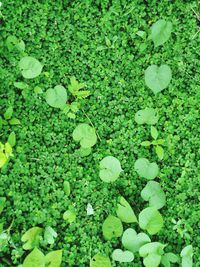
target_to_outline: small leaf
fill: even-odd
[[[53,88],[55,89],[48,89],[46,92],[46,102],[52,107],[57,108],[64,109],[65,105],[66,105],[67,97],[67,93],[65,88],[61,85],[58,85]]]
[[[7,163],[8,159],[4,153],[0,151],[0,168],[1,168]]]
[[[116,158],[112,156],[108,156],[104,158],[100,161],[100,170],[99,175],[101,180],[108,183],[110,182],[114,182],[119,176],[122,171],[121,165],[119,160]]]
[[[171,267],[171,263],[175,263],[179,261],[179,258],[176,254],[172,253],[167,253],[163,255],[161,259],[161,264],[165,267]]]
[[[9,120],[12,116],[13,112],[13,108],[11,105],[6,111],[4,114],[4,118],[7,120]]]
[[[144,158],[138,158],[140,159],[136,160],[134,167],[139,176],[140,176],[149,180],[152,180],[158,175],[159,171],[158,165],[155,162],[151,163],[150,163],[148,159]]]
[[[135,115],[135,121],[139,124],[145,124],[145,123],[149,125],[152,125],[157,123],[159,118],[158,114],[155,109],[151,108],[146,108],[142,110],[139,110]]]
[[[64,189],[64,191],[67,197],[69,196],[71,191],[70,187],[70,183],[68,181],[64,181],[63,185]]]
[[[96,144],[97,140],[97,136],[94,128],[89,125],[85,123],[81,123],[75,128],[72,135],[73,135],[73,139],[77,142],[80,142],[81,147],[84,148],[90,148]]]
[[[112,254],[112,259],[115,261],[117,261],[121,263],[126,262],[132,262],[134,260],[134,256],[132,252],[128,251],[123,251],[120,249],[115,249]]]
[[[16,144],[16,136],[14,132],[11,132],[11,133],[8,138],[8,143],[12,146],[10,147],[14,147]]]
[[[122,222],[129,223],[137,222],[137,219],[133,210],[127,201],[122,197],[120,197],[119,202],[117,205],[117,215]]]
[[[37,94],[42,94],[43,92],[42,88],[38,86],[35,86],[34,88],[34,92]]]
[[[27,83],[23,82],[14,82],[14,86],[19,89],[24,90],[28,89],[29,87],[29,85]]]
[[[156,128],[153,126],[151,126],[151,134],[152,138],[156,140],[158,136],[158,132]]]
[[[90,261],[90,267],[112,267],[111,264],[109,257],[104,256],[100,254],[96,254]]]
[[[92,206],[89,202],[87,205],[86,211],[87,209],[87,215],[89,216],[94,214],[94,211]]]
[[[22,267],[45,267],[45,258],[44,254],[39,250],[40,249],[34,248],[34,250],[29,254],[28,255],[25,259],[23,263]]]
[[[34,58],[29,56],[26,56],[22,58],[19,63],[19,67],[22,73],[22,76],[27,79],[31,79],[36,77],[39,76],[42,71],[43,66],[38,60]]]
[[[66,211],[65,212],[63,215],[63,219],[69,223],[70,224],[76,220],[76,214],[74,210],[70,209]]]
[[[158,21],[152,25],[151,30],[151,39],[153,40],[155,48],[163,44],[170,38],[172,29],[172,23],[162,19]]]
[[[37,246],[38,246],[39,243],[41,238],[41,235],[43,231],[43,229],[39,227],[34,227],[30,228],[27,232],[26,230],[25,234],[22,236],[21,241],[26,243],[23,245],[23,249],[25,250],[29,250]]]
[[[164,157],[164,151],[162,147],[157,145],[155,148],[156,153],[159,159],[162,160]]]
[[[145,147],[149,147],[151,144],[151,142],[149,141],[144,141],[140,144]]]
[[[121,222],[117,217],[110,215],[109,215],[104,222],[102,227],[103,233],[103,235],[106,240],[110,240],[115,237],[120,237],[122,235],[123,231],[123,226]]]
[[[20,125],[21,124],[20,120],[16,118],[11,118],[13,119],[9,120],[9,123],[12,125]]]
[[[44,235],[44,239],[47,243],[48,244],[52,244],[50,245],[54,244],[55,240],[53,239],[57,237],[57,234],[52,227],[49,226],[45,228]]]
[[[62,250],[55,250],[57,251],[53,251],[49,253],[45,256],[45,266],[48,267],[60,267],[62,260]]]
[[[5,206],[6,200],[6,198],[4,197],[0,197],[0,214],[1,214]]]
[[[82,147],[78,150],[78,154],[82,157],[86,157],[91,154],[92,150],[91,147],[87,148],[82,148]]]
[[[181,252],[182,262],[182,267],[192,267],[193,265],[193,249],[192,245],[187,245],[189,246],[184,247]]]

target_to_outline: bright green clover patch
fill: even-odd
[[[109,183],[110,182],[114,182],[119,176],[122,171],[123,171],[121,167],[120,161],[116,158],[112,156],[108,156],[104,158],[100,161],[100,169],[99,173],[100,179],[104,181],[105,182]]]
[[[85,123],[81,123],[75,128],[72,135],[73,135],[73,139],[77,142],[80,142],[81,147],[84,148],[90,148],[96,144],[97,140],[97,136],[94,128],[89,125]]]
[[[61,85],[58,85],[53,88],[55,89],[48,89],[46,92],[46,102],[51,106],[55,108],[65,109],[64,108],[66,104],[67,98],[67,93],[65,88]]]
[[[117,205],[117,209],[116,212],[118,217],[119,217],[122,222],[129,223],[137,222],[137,219],[133,210],[127,201],[122,197],[120,197],[119,202]]]
[[[166,88],[167,88],[170,82],[172,77],[172,73],[170,67],[167,65],[163,65],[159,66],[155,65],[150,65],[145,71],[145,82],[148,87],[156,94]]]
[[[43,66],[38,60],[34,58],[29,56],[26,56],[22,58],[19,63],[19,67],[22,73],[22,76],[27,79],[31,79],[36,77],[39,76],[42,71]]]
[[[126,262],[132,262],[134,260],[134,256],[132,252],[128,251],[123,251],[120,249],[115,249],[112,254],[112,259],[115,261],[117,261],[121,263]]]
[[[123,231],[123,226],[119,218],[115,217],[116,216],[109,215],[105,220],[102,226],[103,234],[103,235],[106,240],[110,240],[115,237],[120,237],[122,235]]]
[[[149,180],[153,180],[158,174],[159,172],[159,168],[157,164],[155,162],[151,163],[150,163],[148,159],[144,158],[140,158],[135,162],[134,166],[135,170],[138,174],[140,176]]]
[[[161,263],[164,267],[170,267],[172,266],[171,263],[175,263],[179,262],[179,257],[173,253],[167,253],[163,255],[162,254]]]
[[[135,121],[139,124],[145,124],[145,123],[149,125],[152,125],[157,123],[159,118],[158,115],[157,111],[155,109],[151,108],[146,108],[142,110],[139,110],[135,115]]]
[[[157,209],[161,209],[165,204],[166,203],[166,199],[165,194],[160,185],[160,184],[154,181],[149,181],[146,185],[144,189],[141,192],[141,196],[145,201],[149,201],[149,206],[154,207]]]
[[[104,256],[100,254],[96,254],[90,261],[90,267],[112,267],[109,257]]]
[[[163,226],[163,220],[162,216],[158,210],[156,208],[152,207],[148,207],[141,211],[139,215],[139,225],[141,229],[146,230],[149,234],[153,235],[159,232]]]
[[[34,227],[30,228],[27,232],[26,230],[25,234],[22,236],[21,241],[26,243],[23,245],[23,249],[25,250],[29,250],[37,246],[38,246],[39,243],[41,239],[41,235],[43,231],[43,229],[39,227]]]
[[[35,248],[34,249],[30,254],[28,254],[23,263],[22,267],[45,267],[45,257],[44,255],[39,249]]]
[[[57,236],[57,234],[52,227],[49,226],[45,228],[44,235],[44,239],[47,244],[52,244],[50,245],[54,244],[55,240],[54,240]]]
[[[153,41],[154,42],[154,46],[157,47],[163,44],[170,38],[172,29],[172,23],[162,19],[160,20],[159,20],[155,23],[152,25],[151,29],[151,33],[150,37]]]
[[[182,251],[181,250],[182,263],[182,267],[192,267],[193,265],[193,249],[192,245],[187,245],[189,246],[184,247]]]
[[[151,242],[151,240],[147,234],[143,233],[141,233],[137,234],[135,230],[131,228],[128,228],[128,229],[124,231],[122,238],[122,243],[125,248],[130,251],[134,253],[139,251],[140,247],[150,242]]]
[[[60,267],[62,260],[62,250],[55,250],[57,251],[53,251],[49,253],[46,255],[45,256],[45,267]]]

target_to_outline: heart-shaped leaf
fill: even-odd
[[[44,235],[44,240],[49,244],[54,244],[55,240],[54,240],[57,236],[57,234],[52,227],[49,226],[45,228]]]
[[[189,246],[184,247],[182,251],[181,250],[182,263],[182,267],[192,267],[193,265],[193,249],[192,245],[187,245]]]
[[[153,125],[157,123],[158,121],[158,114],[156,110],[152,108],[146,108],[142,110],[139,110],[135,115],[135,121],[139,124],[145,124],[145,123],[149,125]]]
[[[63,219],[69,223],[70,224],[76,220],[76,214],[73,208],[68,209],[70,210],[65,211],[63,215]]]
[[[19,67],[22,73],[22,76],[27,79],[31,79],[36,77],[39,76],[42,70],[43,66],[38,60],[34,58],[29,56],[26,56],[22,58],[19,63]]]
[[[108,156],[104,158],[103,158],[100,163],[100,170],[99,175],[101,180],[108,183],[110,182],[114,182],[119,176],[122,171],[121,165],[118,159],[112,156]]]
[[[132,262],[134,260],[134,256],[132,252],[128,251],[123,251],[120,249],[115,249],[112,254],[112,259],[115,261],[122,262],[120,263],[125,262]]]
[[[141,247],[146,244],[150,242],[151,242],[151,240],[148,235],[144,234],[146,233],[141,233],[137,234],[135,230],[131,228],[128,228],[128,229],[124,231],[122,238],[122,243],[125,248],[134,253],[138,251],[139,251],[140,247]]]
[[[137,219],[133,210],[127,201],[122,197],[120,197],[119,202],[117,205],[117,211],[116,209],[117,215],[120,219],[122,222],[129,223],[137,222]]]
[[[171,263],[175,263],[179,261],[179,258],[176,254],[172,253],[167,253],[163,255],[161,259],[161,262],[164,267],[171,267]]]
[[[151,36],[150,36],[154,43],[154,46],[157,47],[163,44],[170,38],[172,29],[172,23],[162,19],[160,20],[159,20],[155,23],[152,25],[151,30]]]
[[[58,85],[53,88],[55,89],[48,89],[46,92],[46,102],[52,107],[57,108],[64,109],[65,105],[66,105],[67,97],[67,93],[65,88],[61,85]]]
[[[84,148],[90,148],[96,144],[97,140],[97,136],[94,128],[89,125],[85,123],[81,123],[74,129],[73,134],[73,139],[78,142],[80,142],[81,147]]]
[[[166,88],[167,88],[170,82],[172,77],[172,73],[170,67],[167,65],[163,65],[159,66],[155,65],[150,65],[145,71],[145,82],[148,87],[156,94]]]
[[[144,158],[140,158],[135,162],[134,166],[135,170],[138,174],[140,176],[149,180],[153,180],[158,174],[159,172],[159,168],[157,164],[155,162],[151,163],[150,163],[148,159]]]
[[[109,215],[105,220],[102,226],[103,234],[103,235],[106,240],[110,240],[115,237],[120,237],[122,235],[123,231],[123,226],[119,218],[115,217],[116,216]]]
[[[23,249],[25,250],[29,250],[37,246],[38,246],[39,243],[41,238],[41,235],[43,231],[43,229],[39,227],[34,227],[30,228],[27,232],[26,230],[25,234],[22,236],[21,241],[26,243],[23,245]]]
[[[55,250],[57,251],[53,251],[49,253],[45,256],[45,266],[52,267],[60,267],[62,260],[62,250]]]
[[[148,207],[141,211],[139,215],[139,225],[141,229],[146,230],[149,234],[153,235],[159,232],[161,229],[163,225],[163,220],[162,216],[158,210],[153,207]]]
[[[149,181],[145,187],[141,192],[141,196],[145,201],[149,201],[149,206],[155,207],[156,209],[160,209],[165,205],[166,201],[166,199],[165,194],[160,185],[160,184],[154,181]]]
[[[34,249],[30,254],[28,254],[23,263],[22,267],[45,267],[45,257],[44,255],[39,249],[35,248]]]
[[[100,254],[98,254],[94,256],[90,261],[90,267],[112,267],[111,264],[109,257],[104,256]]]

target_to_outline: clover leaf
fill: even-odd
[[[45,267],[45,257],[43,253],[37,248],[33,248],[35,249],[29,254],[28,254],[23,263],[22,267]]]
[[[112,254],[112,259],[115,261],[117,261],[121,263],[126,262],[132,262],[134,260],[134,256],[132,252],[128,251],[123,251],[120,249],[115,249]]]
[[[159,168],[157,164],[155,162],[151,163],[150,163],[148,159],[144,158],[140,158],[138,159],[137,159],[134,165],[135,170],[138,174],[140,176],[149,180],[152,180],[157,176],[159,172]]]
[[[46,255],[45,256],[45,266],[52,267],[60,267],[62,260],[62,250],[55,250],[57,251],[53,251],[49,253]]]
[[[138,251],[139,251],[140,247],[150,242],[151,242],[151,240],[147,234],[143,233],[141,233],[137,234],[135,230],[131,228],[129,228],[125,230],[122,237],[122,243],[125,248],[130,251],[134,253]]]
[[[73,139],[78,142],[80,142],[81,147],[84,148],[90,148],[96,144],[97,140],[97,136],[94,128],[89,125],[85,123],[81,123],[75,128],[72,135],[73,135]]]
[[[55,108],[65,109],[64,108],[66,104],[67,98],[67,93],[65,88],[61,85],[58,85],[53,88],[55,89],[48,89],[46,92],[46,102],[51,106]]]
[[[127,201],[122,197],[120,197],[119,202],[117,205],[117,209],[116,212],[118,217],[119,217],[122,222],[129,223],[137,222],[137,219],[133,210]]]
[[[154,181],[149,181],[145,187],[141,192],[141,196],[145,201],[149,201],[149,206],[155,207],[156,209],[160,209],[165,205],[166,201],[166,199],[165,194],[160,185],[160,184]]]
[[[160,66],[154,65],[149,66],[145,71],[145,82],[148,87],[156,94],[166,88],[167,88],[170,82],[172,77],[172,73],[170,68],[169,66],[164,64]]]
[[[163,220],[162,216],[158,210],[156,208],[152,207],[148,207],[141,211],[139,215],[139,225],[141,229],[146,230],[149,234],[153,235],[159,232],[163,226]]]
[[[192,267],[193,265],[193,249],[192,245],[187,245],[189,246],[184,247],[181,252],[182,262],[182,267]]]
[[[25,250],[29,250],[37,246],[38,246],[39,243],[41,239],[41,235],[43,231],[43,229],[39,227],[34,227],[30,228],[27,232],[26,230],[25,234],[22,236],[21,241],[26,243],[23,245],[23,249]]]
[[[53,239],[57,237],[57,234],[52,227],[49,226],[45,228],[44,235],[44,239],[47,243],[48,244],[54,244],[55,240]]]
[[[176,254],[172,253],[166,253],[162,256],[161,260],[161,264],[165,267],[171,267],[171,263],[175,263],[179,261],[179,258]]]
[[[112,267],[111,264],[109,257],[104,256],[100,254],[96,254],[90,261],[90,267]]]
[[[116,217],[112,215],[109,215],[105,220],[102,226],[103,234],[103,235],[106,240],[110,240],[115,237],[120,237],[122,235],[123,231],[123,226],[119,218]]]
[[[145,124],[145,123],[149,125],[152,125],[157,123],[158,121],[158,114],[156,110],[152,108],[146,108],[142,110],[139,110],[135,115],[135,121],[139,124]]]
[[[153,41],[154,42],[154,46],[157,47],[163,44],[170,38],[172,29],[172,23],[164,20],[162,18],[152,25],[151,29],[151,33],[150,37]]]
[[[119,176],[122,171],[121,165],[119,160],[116,158],[112,156],[108,156],[104,158],[103,158],[100,163],[100,170],[99,175],[101,180],[108,183],[110,182],[114,182]]]
[[[34,58],[29,56],[26,56],[22,58],[19,63],[19,67],[22,73],[22,76],[27,79],[31,79],[36,77],[39,76],[42,71],[43,66],[38,60]]]

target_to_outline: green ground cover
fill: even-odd
[[[5,144],[11,132],[15,132],[17,142],[13,148],[13,155],[0,171],[0,266],[5,267],[10,266],[37,267],[45,265],[25,265],[24,260],[35,245],[45,254],[62,249],[62,266],[89,266],[91,258],[99,253],[110,258],[113,266],[143,266],[143,259],[137,252],[132,263],[122,263],[112,260],[112,254],[115,249],[124,249],[120,231],[111,240],[102,228],[105,220],[109,215],[118,216],[122,220],[124,231],[129,228],[149,234],[151,241],[166,244],[165,252],[172,252],[179,255],[184,247],[192,244],[194,267],[200,266],[199,255],[199,225],[200,212],[199,199],[199,125],[198,127],[200,94],[199,87],[199,7],[195,1],[145,1],[113,1],[106,0],[86,1],[15,1],[4,1],[1,7],[0,28],[1,37],[0,62],[0,142]],[[140,172],[135,170],[135,161],[140,158],[147,158],[151,163],[156,162],[160,170],[155,179],[158,184],[152,186],[161,186],[166,196],[166,202],[159,211],[164,219],[164,226],[154,236],[139,223],[134,222],[134,214],[138,218],[139,213],[150,204],[140,195],[148,182]],[[154,94],[144,76],[145,71],[149,66],[154,64],[159,66],[166,63],[172,71],[172,78],[166,88],[161,92]],[[74,106],[74,110],[78,109],[75,119],[73,110],[62,112],[58,109],[63,103],[52,101],[50,90],[48,100],[45,93],[59,84],[67,89],[68,103],[72,103],[78,94],[73,87],[73,76],[75,76],[82,90],[86,91]],[[168,40],[162,45],[157,46],[148,38],[151,26],[161,18],[172,23],[172,32]],[[135,120],[135,114],[146,107],[155,109],[160,116],[155,126],[158,131],[158,138],[152,138],[156,133],[152,133],[148,124],[138,124]],[[43,66],[41,74],[33,79],[27,79],[19,67],[19,62],[24,55],[36,58]],[[84,150],[80,151],[80,144],[72,132],[81,123],[86,123],[96,130],[96,137],[90,131],[90,141],[86,140]],[[123,170],[114,162],[114,176],[99,172],[107,164],[101,160],[108,156],[112,156],[118,159]],[[124,203],[121,195],[131,206],[131,222],[125,222],[122,213],[116,212],[118,203]],[[23,235],[34,226],[38,234],[30,248],[24,248]],[[145,146],[142,142],[163,139],[164,157],[155,151],[156,145]],[[18,40],[23,40],[14,50],[9,42],[8,36],[16,36]],[[118,260],[121,252],[115,251],[114,259]],[[176,263],[170,266],[179,266],[188,267],[193,266]],[[8,107],[13,107],[13,112],[9,111],[4,115]],[[128,253],[124,258],[131,259],[132,255]],[[87,206],[93,214],[87,215]],[[44,266],[60,266],[52,263]],[[80,153],[90,154],[83,158]],[[109,178],[114,183],[105,183]],[[28,87],[24,85],[15,82],[27,83]],[[15,143],[12,135],[10,143]],[[23,52],[23,41],[25,45],[25,52]],[[110,266],[105,264],[92,266]],[[160,198],[164,201],[160,192]]]

